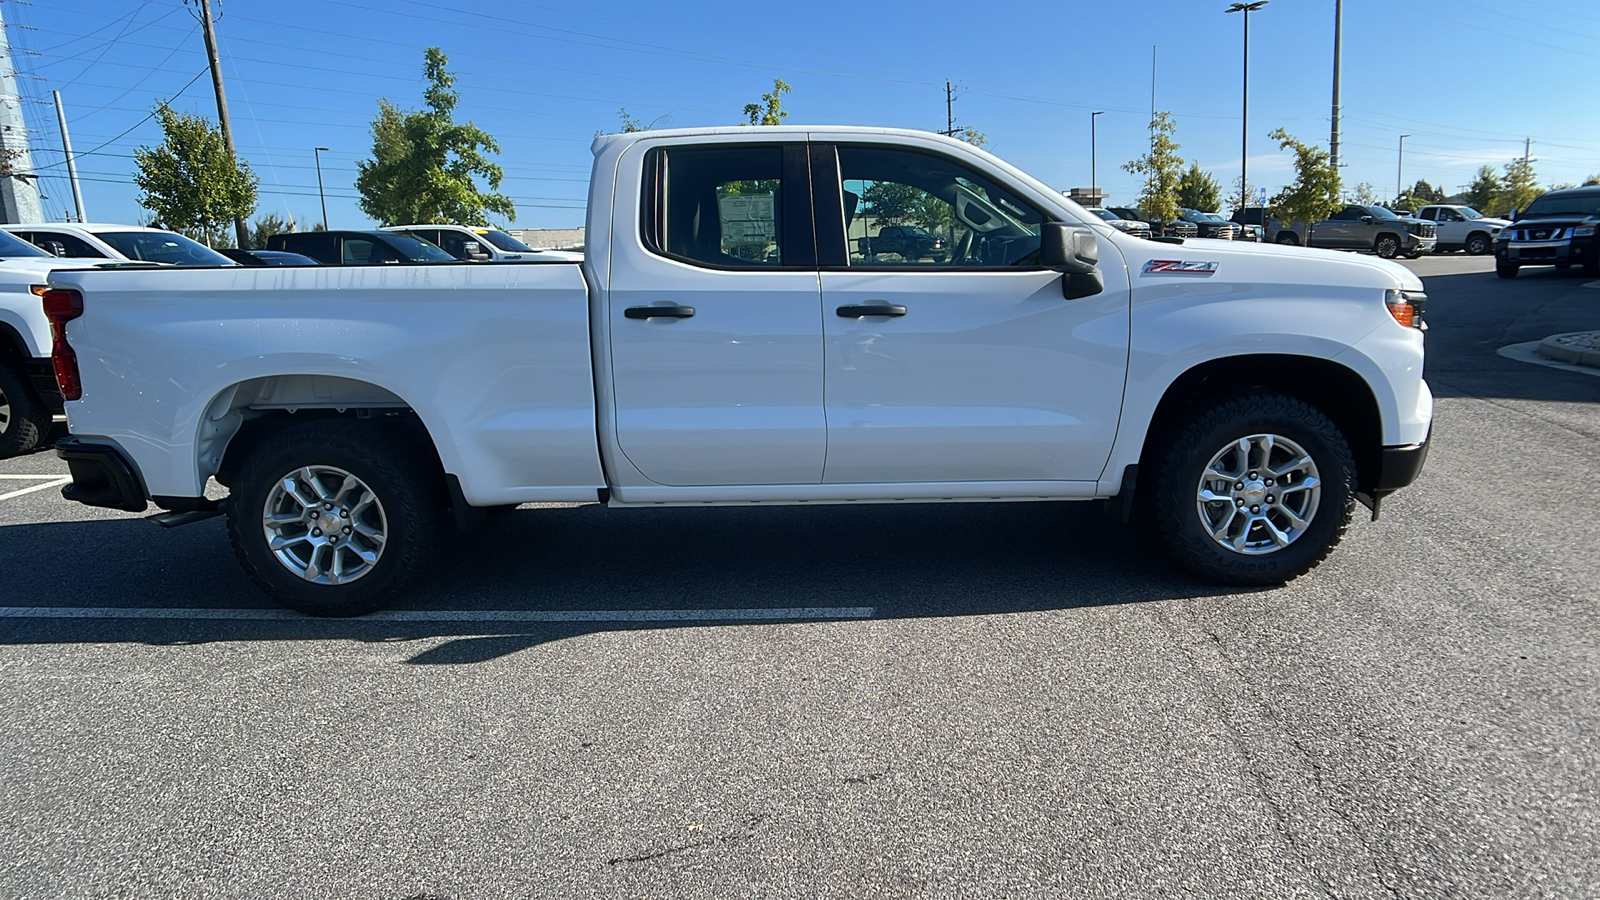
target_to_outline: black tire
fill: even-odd
[[[1275,239],[1275,243],[1283,245],[1290,245],[1292,246],[1301,244],[1296,233],[1285,231],[1279,233]]]
[[[1381,234],[1375,240],[1373,250],[1382,259],[1393,259],[1400,253],[1400,241],[1397,236],[1390,234]]]
[[[1467,237],[1464,247],[1465,251],[1468,255],[1486,255],[1492,248],[1492,242],[1488,234],[1481,232],[1474,232]]]
[[[361,615],[381,608],[427,565],[437,539],[444,504],[438,477],[424,460],[403,449],[415,438],[382,424],[323,419],[288,428],[266,439],[249,454],[235,475],[228,510],[228,532],[237,558],[258,586],[284,606],[313,616],[344,617]],[[369,569],[341,584],[317,583],[300,576],[272,552],[263,524],[269,496],[282,497],[275,491],[281,481],[305,467],[333,467],[355,477],[375,496],[384,541]],[[345,553],[356,552],[351,542],[362,539],[345,528]],[[311,560],[327,559],[319,548],[310,552]],[[347,517],[352,523],[369,512]]]
[[[1495,271],[1498,277],[1506,279],[1515,278],[1519,270],[1520,266],[1517,264],[1501,262],[1497,262]]]
[[[1553,264],[1555,269],[1562,272],[1566,272],[1572,268],[1572,262],[1568,260],[1561,260],[1563,261],[1558,261]]]
[[[13,457],[34,451],[46,437],[52,425],[52,415],[34,391],[27,377],[11,362],[0,359],[0,459]]]
[[[1159,462],[1153,502],[1155,532],[1181,566],[1207,581],[1232,586],[1265,586],[1282,584],[1307,572],[1319,564],[1341,540],[1352,518],[1356,466],[1347,440],[1330,419],[1306,402],[1274,392],[1256,390],[1220,398],[1179,430]],[[1254,556],[1221,546],[1206,528],[1197,496],[1202,476],[1214,457],[1247,436],[1269,434],[1298,445],[1309,456],[1318,473],[1322,494],[1306,528],[1279,548]],[[1268,534],[1254,526],[1246,526],[1245,534]]]

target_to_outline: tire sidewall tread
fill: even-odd
[[[10,361],[0,356],[0,388],[11,408],[10,422],[0,434],[0,459],[27,454],[38,448],[53,424],[53,419],[45,405],[35,394],[25,375],[21,374]]]
[[[324,420],[295,425],[269,437],[252,451],[236,473],[227,515],[229,539],[240,564],[260,588],[285,607],[319,617],[356,617],[383,607],[423,570],[433,553],[439,530],[439,512],[427,467],[418,455],[404,450],[409,436],[382,424],[357,423],[346,420]],[[267,496],[278,477],[307,464],[335,466],[355,474],[375,492],[383,506],[388,532],[383,554],[372,571],[349,584],[336,586],[311,584],[291,573],[268,549],[259,519]]]
[[[1318,566],[1341,540],[1353,516],[1356,466],[1346,438],[1328,417],[1304,401],[1271,391],[1258,390],[1222,398],[1177,431],[1159,467],[1153,506],[1155,533],[1181,567],[1208,581],[1231,586],[1270,586],[1286,583]],[[1297,442],[1312,455],[1322,480],[1322,496],[1310,529],[1286,548],[1261,556],[1239,555],[1219,546],[1201,526],[1194,501],[1200,474],[1216,452],[1231,440],[1256,433],[1276,433]]]

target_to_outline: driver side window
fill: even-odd
[[[890,147],[842,145],[838,150],[849,267],[932,267],[955,266],[1007,267],[1032,264],[1037,257],[1043,215],[988,179],[955,162],[930,154]]]

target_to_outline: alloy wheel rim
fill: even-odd
[[[0,434],[6,434],[11,426],[13,413],[9,398],[4,390],[0,388]]]
[[[1203,470],[1197,487],[1196,508],[1200,523],[1212,540],[1231,552],[1249,556],[1268,555],[1290,546],[1310,528],[1320,504],[1321,482],[1315,461],[1300,445],[1284,436],[1264,433],[1238,438],[1217,451]]]
[[[389,536],[383,503],[366,483],[346,470],[330,466],[305,466],[281,476],[269,492],[263,507],[262,528],[269,549],[283,566],[303,580],[314,584],[341,585],[358,580],[371,572],[383,554]]]

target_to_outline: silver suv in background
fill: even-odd
[[[457,260],[507,262],[541,262],[582,260],[582,254],[559,251],[537,251],[500,230],[492,228],[446,224],[418,224],[401,226],[389,226],[380,230],[407,233],[438,246]]]
[[[1121,218],[1105,209],[1099,208],[1089,208],[1088,211],[1105,221],[1111,227],[1135,237],[1150,238],[1151,230],[1148,223],[1141,221],[1131,221]]]

